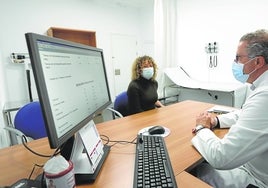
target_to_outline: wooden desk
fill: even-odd
[[[212,107],[213,104],[191,101],[184,101],[179,103],[134,115],[106,122],[97,124],[97,128],[101,135],[109,136],[110,140],[119,140],[130,141],[134,139],[139,130],[145,127],[155,125],[161,125],[167,127],[171,130],[171,134],[165,139],[174,172],[177,182],[180,187],[189,188],[191,184],[194,187],[210,187],[189,174],[185,171],[203,160],[199,153],[195,150],[190,141],[193,136],[191,130],[195,124],[195,118],[197,114]],[[107,187],[111,188],[116,187],[132,187],[133,182],[133,178],[135,154],[135,145],[131,144],[123,145],[118,144],[112,147],[99,175],[94,184],[77,186],[81,188],[88,187]],[[34,164],[43,164],[47,159],[36,156],[25,149],[20,145],[10,147],[0,150],[0,186],[12,184],[19,179],[28,177],[32,169]],[[38,152],[49,154],[53,152],[49,147],[46,138],[34,141],[28,145]],[[33,177],[41,173],[42,169],[34,171]],[[217,135],[222,136],[227,132],[225,131],[217,131]]]

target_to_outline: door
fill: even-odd
[[[131,80],[131,68],[134,61],[137,56],[137,41],[135,36],[119,34],[112,34],[112,61],[114,69],[114,78],[115,96],[116,96],[123,91],[126,91],[129,83]]]

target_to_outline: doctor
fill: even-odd
[[[199,165],[194,169],[193,174],[210,185],[216,188],[245,188],[249,185],[255,186],[261,188],[268,188],[268,182],[268,110],[267,112],[268,101],[268,31],[264,30],[259,30],[245,35],[239,40],[236,57],[233,66],[233,73],[236,79],[244,83],[246,82],[250,83],[252,92],[245,102],[241,110],[218,116],[216,118],[205,112],[197,116],[196,121],[196,126],[194,130],[194,136],[191,142],[204,158],[206,162]],[[230,127],[229,132],[221,139],[216,136],[211,129],[216,128],[225,128]]]

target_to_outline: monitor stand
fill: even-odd
[[[95,124],[92,119],[90,122],[81,129],[79,131],[75,136],[75,139],[71,139],[74,141],[71,154],[67,159],[70,159],[74,165],[74,169],[76,185],[91,183],[93,183],[97,177],[103,165],[105,160],[107,157],[110,150],[110,146],[103,145],[102,141],[96,128]],[[64,151],[60,151],[63,153],[69,153]],[[70,142],[68,145],[71,146]]]
[[[110,150],[110,146],[104,146],[103,148],[103,152],[104,152],[101,159],[98,164],[93,174],[89,173],[90,174],[81,174],[75,173],[75,177],[76,185],[91,183],[95,183],[94,182],[96,179],[101,169],[101,166],[102,168],[104,162],[107,157]]]

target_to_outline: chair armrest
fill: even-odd
[[[105,108],[110,111],[111,111],[117,115],[118,117],[122,118],[124,116],[122,114],[114,109],[109,107],[110,108]]]
[[[27,137],[24,133],[19,130],[12,127],[7,127],[7,126],[3,128],[10,132],[20,137],[21,139],[24,135],[26,137],[27,141],[29,141],[34,140],[30,137]]]
[[[5,129],[12,133],[17,135],[18,136],[22,137],[24,134],[19,130],[12,127],[4,127],[4,129]]]

